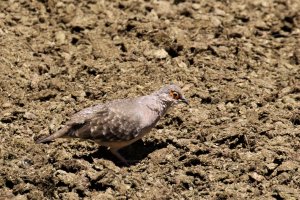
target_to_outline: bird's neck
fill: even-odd
[[[160,117],[162,117],[172,105],[172,104],[162,100],[158,98],[155,98],[155,102],[154,100],[155,103],[149,105],[149,108],[154,111],[157,112]]]

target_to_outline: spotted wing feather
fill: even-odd
[[[92,116],[88,115],[84,117],[86,118],[83,121],[82,115],[79,114],[78,117],[79,121],[75,115],[73,121],[72,118],[69,124],[76,129],[68,134],[72,137],[76,137],[80,138],[85,139],[99,140],[105,142],[114,141],[118,141],[131,140],[136,136],[139,131],[138,127],[138,120],[133,117],[124,116],[124,114],[116,112],[106,106],[104,106],[96,111],[98,112],[93,112]]]

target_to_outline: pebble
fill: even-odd
[[[258,182],[261,182],[265,179],[264,176],[257,174],[259,173],[254,172],[249,175],[252,179],[253,179]]]
[[[154,55],[155,58],[159,59],[163,59],[168,57],[168,53],[165,51],[167,50],[161,49],[159,50],[154,51],[153,55]]]
[[[24,118],[29,120],[37,118],[35,117],[37,116],[32,113],[30,112],[25,112],[23,116]]]
[[[9,108],[13,106],[12,105],[10,102],[7,102],[2,105],[2,106],[5,110],[5,108]]]
[[[64,32],[62,31],[60,31],[55,34],[55,39],[58,44],[62,44],[66,43],[66,36]]]

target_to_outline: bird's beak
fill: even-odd
[[[182,102],[188,105],[189,103],[189,101],[184,97],[183,96],[180,100],[180,102]]]

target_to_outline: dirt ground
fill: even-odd
[[[299,0],[185,0],[162,1],[156,0],[107,1],[87,0],[62,0],[1,0],[0,5],[0,142],[0,199],[86,199],[279,199],[300,199],[300,4]],[[129,167],[124,167],[106,149],[88,141],[59,139],[49,144],[35,144],[34,140],[43,135],[50,134],[61,127],[70,115],[83,108],[110,100],[147,94],[170,82],[176,83],[183,87],[186,96],[190,101],[190,106],[178,105],[168,113],[150,134],[120,152],[132,163]]]

